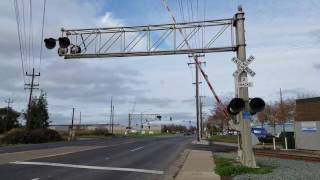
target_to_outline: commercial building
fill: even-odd
[[[314,97],[316,98],[312,98],[300,99],[296,100],[296,115],[294,123],[295,141],[296,149],[319,150],[320,150],[320,97]]]

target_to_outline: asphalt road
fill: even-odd
[[[175,161],[178,156],[188,145],[195,138],[192,136],[173,136],[171,137],[135,138],[116,138],[102,139],[84,140],[68,143],[64,142],[43,144],[33,145],[5,147],[0,147],[0,157],[4,157],[11,154],[11,156],[19,153],[19,156],[35,151],[58,148],[62,148],[68,146],[74,147],[89,146],[95,146],[99,148],[88,150],[84,150],[79,152],[63,154],[53,154],[43,158],[35,158],[25,161],[21,161],[17,160],[0,165],[0,179],[13,180],[30,180],[57,179],[61,180],[66,179],[81,179],[85,180],[98,179],[122,180],[126,179],[131,180],[158,179],[162,179],[168,171],[170,164]]]

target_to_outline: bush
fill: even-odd
[[[107,129],[96,129],[94,130],[76,130],[76,136],[107,136],[111,135],[108,131]]]
[[[34,130],[18,129],[12,129],[1,139],[1,143],[4,144],[17,144],[24,143],[22,144],[33,143],[43,143],[47,142],[58,141],[62,140],[61,136],[60,135],[57,131],[49,129],[38,129]]]

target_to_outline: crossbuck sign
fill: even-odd
[[[233,74],[234,77],[238,77],[239,76],[241,72],[245,71],[246,72],[251,76],[255,76],[256,73],[247,66],[255,59],[253,56],[251,56],[245,61],[244,62],[235,57],[233,58],[232,59],[233,62],[238,65],[238,68]]]
[[[253,56],[251,56],[245,61],[244,62],[235,57],[231,59],[236,65],[237,63],[238,68],[233,74],[234,77],[237,78],[238,78],[241,73],[241,72],[245,71],[246,72],[251,76],[255,76],[256,73],[247,66],[255,59]],[[253,83],[248,81],[246,77],[244,77],[239,80],[241,81],[237,83],[237,86],[240,87],[249,87],[253,86]]]

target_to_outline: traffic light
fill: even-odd
[[[244,110],[245,106],[245,102],[243,99],[239,98],[233,98],[230,102],[228,106],[227,105],[227,110],[230,115],[237,115],[240,111]],[[265,104],[264,100],[258,97],[256,97],[249,100],[250,115],[255,115],[256,113],[261,111],[264,109],[265,105]]]
[[[70,39],[67,37],[61,37],[58,39],[60,48],[68,48],[68,47],[70,44]]]
[[[239,98],[233,98],[230,102],[228,106],[227,105],[227,110],[230,115],[236,115],[242,110],[245,108],[245,103],[243,99]]]
[[[44,39],[44,40],[46,48],[51,49],[53,49],[56,45],[56,39],[52,38],[48,38]]]
[[[265,104],[264,100],[258,97],[250,99],[249,104],[250,108],[250,112],[252,116],[253,115],[263,110],[265,106]]]

